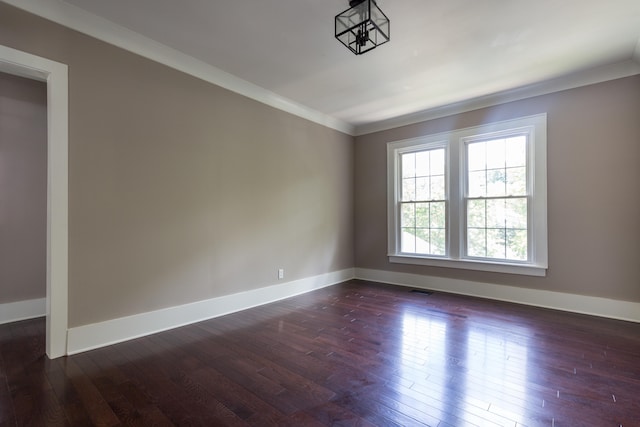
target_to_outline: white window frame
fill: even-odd
[[[387,143],[388,243],[388,255],[390,262],[516,274],[535,276],[545,276],[548,267],[546,146],[547,142],[547,117],[545,113],[498,122],[410,139]],[[529,261],[491,260],[467,257],[464,253],[466,234],[466,218],[464,206],[466,191],[466,142],[512,131],[523,131],[529,134],[528,142],[527,181],[529,198],[528,221],[528,247]],[[401,193],[401,175],[400,156],[404,153],[413,152],[433,148],[445,148],[445,163],[447,236],[446,256],[433,256],[400,252],[400,215],[399,204]]]

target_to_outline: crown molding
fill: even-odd
[[[352,136],[359,136],[496,105],[560,91],[640,74],[640,38],[637,43],[631,58],[627,60],[586,70],[545,81],[425,110],[380,121],[358,125],[354,125],[339,119],[312,109],[233,75],[211,65],[84,10],[61,0],[0,0],[0,1],[136,54],[280,110]]]
[[[355,135],[360,136],[372,133],[391,129],[488,107],[542,95],[622,78],[640,74],[640,39],[632,59],[585,70],[541,82],[483,96],[426,110],[381,121],[356,126]]]
[[[0,0],[3,2],[87,35],[208,82],[275,108],[316,123],[350,135],[354,135],[355,127],[348,123],[317,111],[235,76],[211,65],[114,23],[61,0]]]

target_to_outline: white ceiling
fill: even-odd
[[[349,7],[346,0],[64,0],[67,6],[71,5],[181,52],[295,103],[358,128],[423,111],[536,84],[587,70],[620,63],[640,64],[640,0],[379,0],[378,4],[391,20],[391,41],[361,56],[355,56],[334,38],[334,16]]]

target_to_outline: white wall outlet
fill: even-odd
[[[284,277],[284,270],[283,268],[279,268],[278,271],[278,279],[283,279]]]

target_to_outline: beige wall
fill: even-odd
[[[356,138],[355,189],[356,267],[438,276],[497,284],[555,291],[640,302],[640,76],[627,78],[510,103],[364,136]],[[549,267],[547,276],[543,278],[395,264],[389,263],[386,254],[386,142],[544,112],[548,113],[548,191]]]
[[[0,44],[69,64],[70,141],[69,146],[69,326],[73,327],[248,290],[277,283],[277,268],[284,268],[287,281],[353,267],[353,138],[259,103],[0,3]]]
[[[69,185],[69,327],[73,327],[223,295],[278,283],[276,269],[285,268],[287,281],[356,266],[606,297],[640,302],[640,193],[637,188],[640,177],[640,76],[511,103],[356,138],[351,137],[269,107],[0,3],[0,44],[69,64],[70,98]],[[550,267],[546,278],[389,264],[386,255],[386,142],[394,140],[542,112],[548,112],[549,246]]]
[[[46,297],[46,228],[47,144],[46,87],[44,83],[0,73],[0,304]]]

